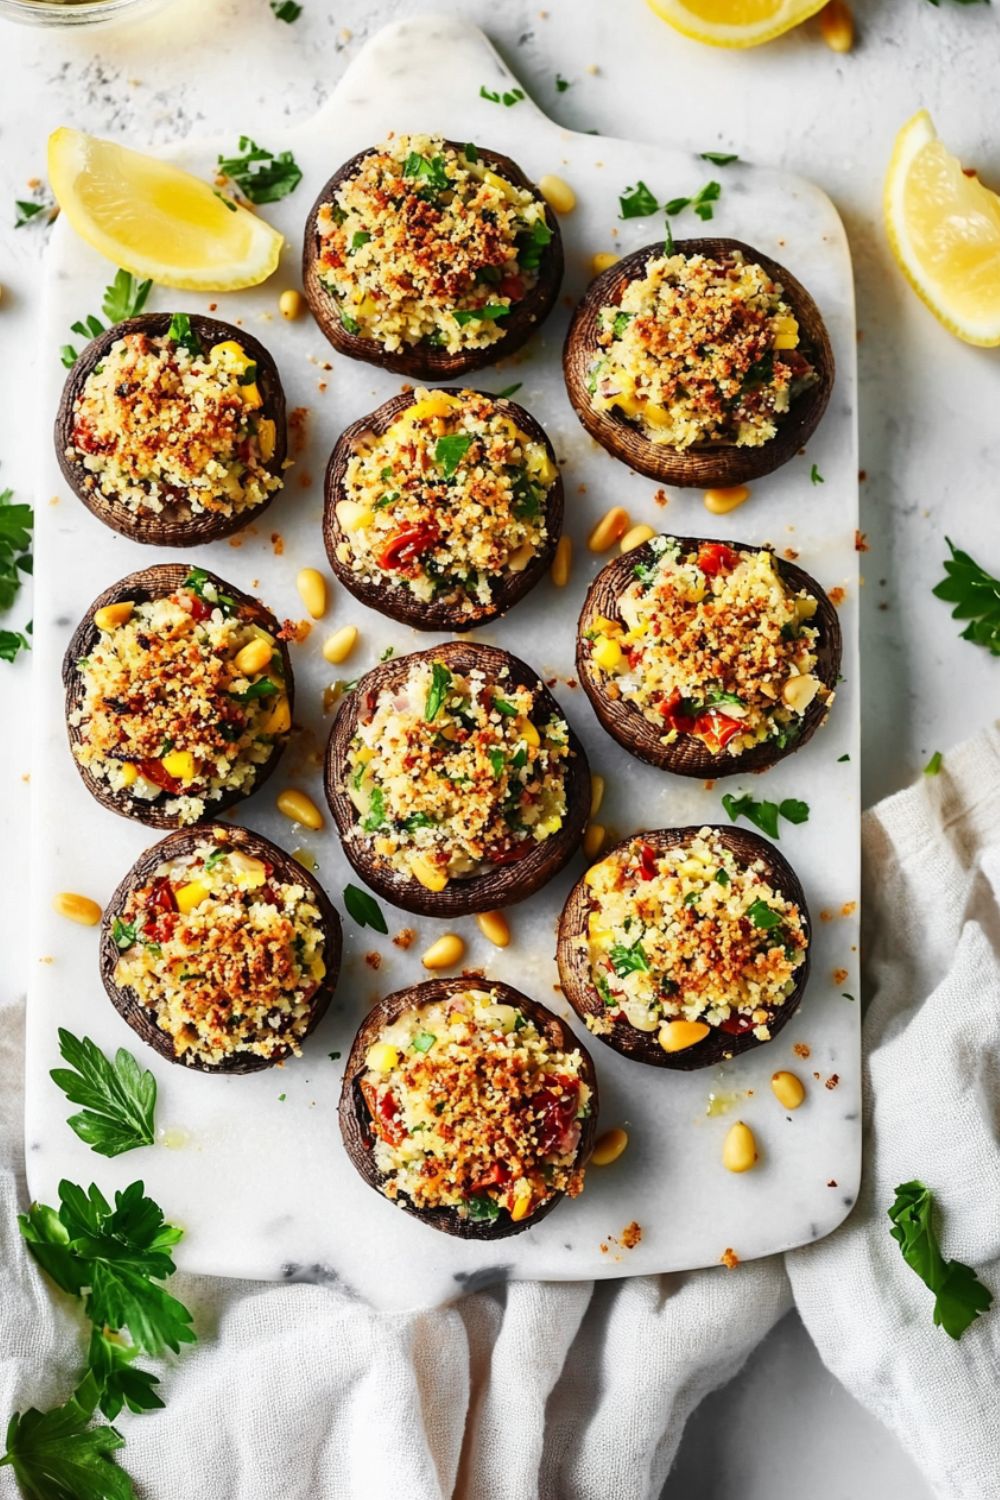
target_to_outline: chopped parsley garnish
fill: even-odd
[[[708,151],[699,153],[700,158],[715,165],[721,166],[725,166],[740,160],[738,154],[713,151]]]
[[[224,612],[236,608],[234,597],[219,592],[217,585],[210,579],[206,569],[194,566],[183,580],[182,587],[189,590],[208,603],[222,608]]]
[[[994,655],[1000,655],[1000,579],[991,576],[967,553],[955,548],[949,537],[945,537],[952,557],[944,563],[946,577],[932,591],[935,597],[953,605],[952,619],[969,621],[959,638],[985,647]]]
[[[360,325],[342,306],[340,309],[340,320],[342,325],[349,334],[356,336],[360,333]]]
[[[452,185],[447,173],[444,156],[426,157],[417,152],[409,152],[403,166],[403,178],[418,181],[434,192],[446,190]]]
[[[714,878],[717,883],[724,887],[731,885],[731,879],[728,873],[724,868],[720,868],[716,873]]]
[[[387,821],[384,799],[384,794],[381,788],[377,786],[372,789],[369,805],[369,810],[362,822],[362,827],[365,832],[373,832],[384,825]]]
[[[257,204],[277,202],[292,193],[302,180],[302,173],[291,152],[286,150],[277,154],[257,145],[251,138],[240,135],[237,155],[218,158],[218,171],[233,182],[250,202]]]
[[[371,241],[371,234],[366,231],[356,231],[352,236],[351,244],[350,248],[352,253]]]
[[[51,215],[56,205],[51,201],[15,200],[16,215],[14,229],[19,228],[37,220],[40,215],[47,214]]]
[[[498,696],[494,696],[493,701],[493,705],[502,716],[509,717],[516,717],[519,711],[516,706],[507,700]]]
[[[630,946],[614,945],[610,950],[610,958],[614,972],[619,977],[623,977],[632,972],[649,972],[649,964],[641,943],[640,939]]]
[[[721,184],[713,180],[708,183],[693,196],[673,199],[665,204],[664,211],[668,217],[675,215],[689,207],[704,221],[711,220],[714,215],[713,205],[721,196]]]
[[[275,17],[281,21],[291,24],[297,20],[301,14],[303,7],[294,0],[270,0],[270,7]]]
[[[825,483],[824,477],[820,473],[817,465],[813,462],[810,472],[810,480],[813,485],[821,484]]]
[[[838,757],[838,763],[841,763],[850,761],[850,755],[846,753]]]
[[[371,894],[349,883],[343,890],[344,902],[347,912],[360,927],[370,927],[381,934],[388,934],[388,929],[385,918],[378,904]]]
[[[659,203],[644,182],[640,179],[635,187],[628,186],[619,199],[620,209],[620,218],[627,219],[649,216],[659,211]]]
[[[736,822],[741,815],[770,837],[776,839],[780,838],[778,823],[780,817],[794,824],[801,824],[809,819],[809,807],[805,802],[791,798],[783,800],[780,804],[768,801],[760,801],[747,794],[737,796],[727,793],[722,795],[722,803],[731,821]]]
[[[631,322],[634,318],[636,314],[625,311],[620,311],[615,315],[612,326],[612,330],[614,338],[621,338]]]
[[[413,1050],[423,1053],[427,1053],[433,1046],[437,1039],[435,1035],[426,1031],[422,1031],[413,1038],[411,1045]]]
[[[218,864],[228,856],[229,852],[227,848],[219,846],[215,848],[206,859],[204,865],[204,871],[209,872],[215,869]]]
[[[746,915],[755,927],[765,932],[781,926],[783,920],[780,914],[776,912],[762,900],[758,898],[747,910]]]
[[[406,832],[412,832],[420,828],[436,826],[435,820],[423,812],[418,812],[409,816],[403,820],[401,825]]]
[[[460,327],[477,320],[497,320],[510,314],[510,307],[497,304],[487,304],[478,308],[453,310],[452,315]]]
[[[67,1123],[77,1136],[99,1154],[111,1158],[135,1148],[154,1144],[154,1114],[157,1090],[153,1074],[143,1070],[128,1051],[119,1048],[112,1063],[88,1037],[80,1040],[67,1030],[59,1028],[59,1053],[69,1067],[52,1069],[50,1076],[71,1103],[84,1106],[81,1112],[70,1117]]]
[[[251,702],[279,693],[279,685],[266,676],[252,683],[242,693],[232,693],[228,695],[241,703]]]
[[[452,674],[443,663],[434,662],[432,668],[432,680],[426,697],[424,718],[431,723],[440,711],[452,683]]]
[[[932,1223],[933,1195],[921,1181],[914,1180],[897,1187],[894,1203],[887,1211],[893,1227],[889,1232],[899,1245],[905,1262],[935,1295],[933,1325],[941,1327],[956,1341],[993,1302],[992,1292],[979,1282],[973,1269],[957,1260],[946,1260],[942,1255]]]
[[[112,940],[119,949],[123,951],[134,945],[137,940],[141,926],[141,922],[125,923],[121,918],[116,916],[113,921],[112,928]]]
[[[500,1209],[495,1200],[484,1196],[471,1196],[466,1200],[468,1218],[475,1222],[494,1221],[498,1218]]]
[[[568,90],[571,86],[571,82],[565,79],[557,72],[555,79],[555,87],[557,92],[562,93]]]
[[[32,571],[31,536],[33,525],[33,511],[30,505],[22,503],[12,504],[13,490],[7,489],[0,491],[0,612],[11,608],[21,587],[22,575],[30,575]],[[26,634],[20,631],[0,630],[0,659],[12,662],[20,651],[29,647]]]
[[[474,164],[479,161],[479,153],[476,147],[473,143],[469,142],[464,145],[464,154],[465,158],[469,163]]]
[[[939,751],[935,751],[924,768],[924,774],[930,776],[935,776],[939,774],[943,763],[943,754]]]
[[[119,269],[105,291],[102,303],[102,310],[112,325],[138,315],[144,307],[152,286],[150,279],[140,281],[125,270]],[[106,330],[101,320],[91,314],[71,324],[71,330],[88,341],[97,337]],[[64,366],[71,369],[79,356],[74,346],[68,344],[61,347],[60,356]]]
[[[498,748],[490,748],[487,753],[495,777],[498,778],[502,775],[506,764],[506,759],[504,751]]]
[[[518,260],[522,268],[533,270],[538,268],[544,251],[551,241],[553,236],[548,224],[542,219],[532,224],[526,244],[518,247]]]
[[[168,331],[168,338],[180,347],[184,348],[193,356],[198,357],[202,352],[202,347],[198,336],[192,329],[189,315],[182,313],[174,313]]]
[[[483,84],[480,89],[480,96],[490,102],[501,103],[506,107],[511,107],[524,99],[525,93],[519,88],[501,92],[489,90]]]
[[[435,461],[446,478],[452,477],[474,441],[473,437],[467,433],[441,436],[437,441],[434,454]]]

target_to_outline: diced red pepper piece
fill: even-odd
[[[139,772],[148,781],[173,794],[179,794],[182,789],[181,783],[166,772],[160,760],[156,759],[148,759],[137,762]]]
[[[658,873],[658,869],[655,850],[649,844],[640,844],[638,852],[640,878],[644,880],[654,879]]]
[[[474,1195],[479,1195],[491,1187],[503,1185],[510,1180],[510,1171],[504,1162],[496,1161],[481,1178],[470,1187],[469,1192]]]
[[[440,535],[439,528],[432,522],[426,521],[404,529],[394,535],[379,554],[378,561],[380,567],[405,572],[411,570],[423,554],[436,544]]]
[[[361,1084],[361,1091],[369,1110],[376,1133],[390,1145],[399,1145],[405,1138],[405,1132],[398,1118],[398,1104],[390,1088],[379,1091],[373,1084],[364,1079]]]
[[[715,738],[720,746],[724,748],[733,737],[741,731],[744,726],[741,722],[717,711],[712,711],[700,715],[695,723],[694,732],[701,734],[708,734]]]
[[[739,561],[738,554],[725,544],[717,543],[704,543],[699,550],[697,564],[701,571],[709,576],[727,573],[736,567]]]
[[[517,301],[524,297],[525,285],[523,280],[519,275],[510,274],[501,278],[497,288],[500,295],[508,297],[513,301]]]
[[[539,1150],[542,1155],[564,1154],[573,1147],[579,1096],[579,1080],[560,1076],[542,1080],[556,1087],[543,1087],[531,1100],[531,1111],[540,1118],[538,1136]]]
[[[760,1023],[754,1021],[752,1017],[742,1013],[732,1015],[720,1023],[718,1028],[729,1034],[736,1035],[743,1035]]]
[[[679,712],[679,706],[683,700],[679,691],[675,688],[669,698],[660,705],[660,711],[663,716],[666,727],[682,734],[691,734],[695,732],[696,720],[693,716]]]
[[[187,591],[187,598],[188,602],[187,607],[194,621],[200,622],[210,617],[213,608],[197,594],[192,591]]]
[[[533,841],[529,839],[523,839],[511,845],[496,845],[484,851],[485,857],[489,862],[498,865],[505,865],[515,862],[528,854],[533,846]]]

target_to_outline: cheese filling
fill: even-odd
[[[322,915],[306,885],[277,876],[271,864],[227,846],[217,838],[208,837],[189,855],[162,863],[146,884],[130,892],[112,924],[112,936],[121,953],[113,975],[117,986],[132,988],[180,1055],[213,1065],[242,1052],[269,1059],[288,1050],[298,1055],[311,1015],[311,1002],[326,972]]]
[[[272,636],[259,624],[244,616],[231,597],[221,596],[202,570],[193,569],[185,585],[170,595],[133,605],[127,618],[103,628],[89,656],[76,663],[84,684],[83,700],[68,721],[81,732],[72,750],[79,763],[112,790],[157,806],[183,825],[196,822],[227,792],[252,790],[260,768],[291,724],[282,657]],[[251,670],[245,663],[255,656],[263,662]]]
[[[468,613],[492,603],[498,584],[524,571],[546,542],[546,501],[559,474],[545,444],[526,435],[496,402],[471,390],[456,396],[440,391],[417,390],[413,405],[402,412],[384,434],[362,438],[348,462],[336,514],[344,535],[337,548],[339,558],[366,581],[407,588],[418,600],[460,603]]]
[[[779,573],[771,551],[738,550],[720,543],[703,543],[698,550],[685,552],[671,537],[657,537],[650,544],[655,558],[635,564],[633,580],[616,600],[616,618],[593,617],[587,631],[591,663],[609,695],[633,703],[648,721],[662,729],[661,743],[669,745],[686,735],[697,739],[716,756],[736,756],[766,740],[785,748],[800,733],[804,716],[816,698],[829,705],[834,695],[816,674],[819,631],[813,623],[819,603],[805,588],[794,592]]]
[[[389,352],[424,342],[450,353],[486,347],[502,338],[512,310],[536,284],[542,256],[551,238],[543,199],[490,169],[472,144],[458,150],[435,137],[403,134],[369,153],[356,171],[319,210],[317,223],[319,238],[318,275],[338,306],[341,322],[349,333],[380,342]]]
[[[681,449],[710,442],[759,447],[776,435],[779,418],[789,410],[791,401],[817,377],[799,348],[799,325],[781,290],[764,269],[734,251],[723,259],[672,254],[649,260],[644,275],[626,284],[619,304],[602,306],[598,319],[598,350],[590,367],[588,387],[596,410],[618,411],[637,426],[649,441]]]
[[[774,886],[762,859],[746,865],[706,827],[686,845],[658,850],[640,836],[587,871],[590,900],[587,935],[579,940],[588,949],[591,979],[605,1003],[604,1015],[587,1018],[587,1025],[597,1033],[610,1033],[615,1023],[626,1023],[644,1032],[658,1032],[673,1019],[706,1023],[737,1035],[750,1030],[760,1042],[770,1039],[769,1022],[796,988],[796,974],[805,961],[808,942],[803,912]]]
[[[65,456],[87,470],[89,487],[138,515],[163,514],[183,505],[196,515],[208,513],[229,516],[261,505],[283,482],[265,468],[276,449],[276,421],[263,414],[256,364],[236,341],[226,341],[204,350],[190,328],[183,343],[167,335],[153,337],[136,331],[117,340],[86,379],[74,403],[72,439]]]
[[[495,991],[469,989],[445,1001],[414,1007],[382,1030],[368,1053],[360,1087],[372,1118],[375,1163],[383,1177],[380,1190],[392,1200],[404,1195],[419,1209],[451,1208],[472,1221],[491,1222],[505,1209],[516,1221],[526,1218],[558,1191],[574,1197],[583,1189],[583,1170],[575,1165],[582,1121],[591,1109],[591,1089],[582,1075],[582,1053],[557,1049],[525,1012],[499,1000]]]
[[[359,724],[348,754],[348,792],[358,812],[360,830],[371,839],[375,852],[404,877],[417,879],[430,890],[442,890],[450,880],[477,876],[523,858],[561,828],[566,811],[566,764],[569,755],[568,726],[558,715],[536,723],[538,692],[508,680],[506,667],[494,683],[477,669],[459,677],[440,662],[417,663],[404,684],[381,690],[366,721]]]

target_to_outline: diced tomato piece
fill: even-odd
[[[579,1080],[555,1076],[549,1081],[556,1087],[544,1087],[531,1099],[531,1109],[536,1116],[540,1116],[539,1129],[539,1148],[541,1155],[564,1154],[575,1144],[574,1137],[578,1135],[576,1128],[576,1118],[579,1096]]]
[[[695,724],[695,733],[712,735],[722,748],[744,727],[741,722],[716,711],[712,711],[699,716]]]
[[[510,1180],[510,1171],[504,1162],[496,1161],[482,1177],[469,1188],[470,1194],[479,1195],[490,1187],[503,1185]]]
[[[405,1138],[405,1132],[398,1118],[399,1110],[395,1097],[390,1089],[378,1090],[374,1084],[364,1080],[361,1084],[362,1093],[369,1110],[376,1133],[390,1145],[399,1145]]]
[[[140,774],[147,780],[173,794],[179,794],[182,789],[181,783],[165,771],[160,760],[154,759],[148,759],[137,762]]]
[[[500,295],[508,297],[513,301],[517,301],[524,297],[525,285],[523,280],[520,276],[511,274],[503,277],[498,284],[498,291]]]
[[[720,1022],[718,1028],[729,1034],[736,1035],[742,1035],[753,1029],[758,1023],[754,1021],[752,1017],[745,1014],[735,1014]]]
[[[656,877],[658,870],[655,850],[647,844],[640,844],[638,853],[640,878],[644,880],[650,880]]]
[[[150,911],[168,912],[177,913],[178,907],[173,886],[168,877],[158,877],[153,883],[145,900],[146,909]]]
[[[679,711],[679,706],[683,700],[678,689],[674,689],[669,698],[660,705],[660,711],[663,716],[666,727],[672,729],[681,734],[691,734],[695,731],[696,719]]]
[[[184,606],[191,615],[194,621],[199,622],[209,618],[212,612],[212,607],[194,591],[185,591],[184,598]]]
[[[404,529],[394,535],[379,554],[378,561],[380,567],[405,572],[411,570],[423,554],[436,544],[440,535],[439,528],[429,520]]]
[[[710,577],[731,571],[739,562],[738,554],[725,544],[717,543],[704,543],[699,550],[697,564],[701,571]]]
[[[527,855],[533,846],[533,841],[529,839],[522,839],[516,843],[508,845],[496,845],[484,851],[485,857],[489,862],[498,865],[505,865],[513,863]]]

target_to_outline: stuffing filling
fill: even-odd
[[[132,988],[180,1056],[215,1065],[238,1053],[270,1058],[291,1051],[297,1055],[311,1016],[311,1002],[325,975],[323,918],[307,886],[278,876],[270,863],[226,845],[223,830],[216,830],[190,854],[160,864],[147,883],[129,892],[123,907],[113,918],[112,937],[121,954],[114,971],[115,985]]]
[[[626,284],[619,306],[602,306],[598,319],[598,351],[590,367],[588,387],[596,410],[618,410],[651,441],[680,449],[712,442],[757,447],[774,437],[780,417],[789,410],[791,401],[818,378],[799,348],[799,325],[778,284],[761,268],[735,251],[721,260],[703,256],[663,255],[648,262],[643,276]]]
[[[605,1002],[605,1014],[586,1019],[594,1032],[608,1034],[616,1024],[627,1024],[645,1032],[657,1032],[665,1051],[675,1051],[671,1021],[699,1022],[738,1035],[751,1030],[760,1042],[770,1039],[769,1022],[795,989],[797,971],[805,961],[808,942],[802,910],[773,886],[763,859],[746,865],[706,827],[686,845],[658,851],[640,836],[593,867],[585,877],[591,895],[587,935],[579,940],[589,951],[591,981]]]
[[[76,666],[83,679],[83,697],[68,721],[80,734],[72,750],[81,766],[114,791],[156,806],[183,825],[197,822],[226,792],[251,792],[260,767],[291,727],[282,656],[273,637],[196,568],[175,593],[146,602],[111,606],[118,618],[101,620],[98,642]]]
[[[88,486],[137,515],[163,514],[182,506],[196,516],[207,513],[230,516],[261,505],[283,482],[265,467],[276,451],[276,422],[262,413],[263,399],[257,380],[257,366],[238,343],[230,340],[204,350],[185,318],[176,337],[129,333],[115,343],[87,377],[74,403],[72,440],[65,457],[86,469]]]
[[[340,559],[366,581],[407,588],[418,600],[459,604],[468,612],[491,604],[498,583],[524,571],[546,542],[546,499],[559,474],[544,444],[531,438],[490,398],[469,390],[458,396],[422,390],[382,436],[369,435],[358,443],[348,463],[336,514],[344,535],[337,548]]]
[[[496,992],[469,990],[444,1001],[415,1007],[384,1028],[368,1052],[360,1086],[372,1120],[375,1162],[383,1178],[380,1189],[392,1200],[403,1194],[419,1209],[451,1208],[470,1221],[491,1222],[505,1209],[516,1222],[528,1217],[557,1192],[575,1196],[583,1189],[583,1169],[574,1165],[583,1121],[591,1109],[591,1090],[581,1073],[583,1060],[579,1051],[561,1052],[522,1010],[498,1000]]]
[[[660,536],[649,543],[655,558],[635,564],[634,579],[616,600],[617,618],[593,617],[586,632],[592,664],[608,695],[634,704],[648,721],[663,730],[661,742],[668,746],[684,735],[697,739],[714,755],[735,757],[766,740],[785,748],[801,731],[804,716],[814,700],[832,703],[833,693],[815,674],[819,631],[812,623],[819,604],[804,588],[794,592],[782,578],[769,551],[737,550],[720,543],[703,543],[697,551],[684,552],[674,539]]]
[[[398,688],[384,688],[370,704],[367,720],[359,724],[348,754],[348,792],[358,812],[360,831],[371,839],[374,850],[405,878],[414,878],[433,892],[443,890],[450,880],[474,877],[523,858],[561,828],[566,810],[566,765],[569,755],[568,724],[556,715],[536,725],[538,691],[509,681],[505,667],[495,683],[477,669],[464,676],[454,674],[441,662],[421,662]]]
[[[354,175],[342,183],[318,213],[318,275],[336,303],[343,326],[349,333],[377,341],[390,351],[422,343],[453,353],[487,347],[501,338],[512,309],[536,286],[541,259],[552,236],[543,199],[491,170],[472,144],[457,149],[432,136],[402,135],[369,152]]]

